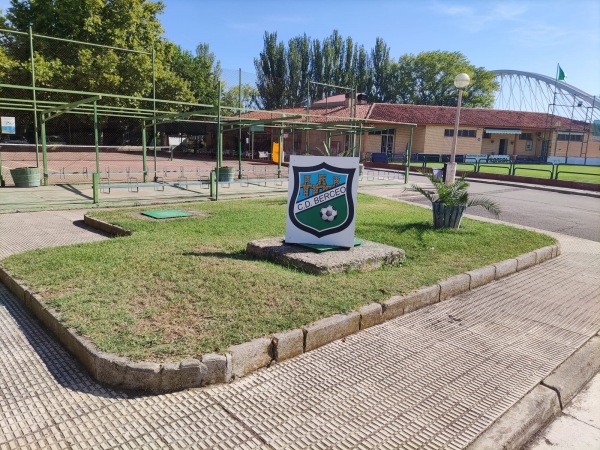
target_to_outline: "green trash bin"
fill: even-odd
[[[40,186],[40,171],[38,167],[24,167],[18,168],[10,169],[10,173],[16,187],[36,187]]]

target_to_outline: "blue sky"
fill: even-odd
[[[198,43],[206,42],[221,62],[225,77],[240,68],[245,72],[255,72],[253,61],[262,50],[264,31],[277,32],[279,39],[286,42],[291,38],[305,33],[312,38],[324,39],[336,28],[343,37],[351,36],[354,41],[371,50],[377,37],[383,38],[390,48],[392,57],[397,58],[403,54],[435,50],[460,51],[475,65],[489,69],[510,69],[534,72],[554,77],[559,62],[567,76],[565,81],[593,95],[600,95],[600,0],[523,0],[519,1],[471,0],[261,0],[164,0],[166,7],[161,19],[167,38],[192,52]],[[10,0],[0,0],[0,9],[6,10]]]
[[[390,47],[392,57],[397,58],[403,54],[435,50],[460,51],[475,65],[489,69],[510,69],[534,72],[554,77],[559,62],[567,76],[565,81],[593,95],[600,95],[600,2],[596,0],[522,0],[517,2],[485,0],[476,1],[410,0],[277,0],[165,0],[166,8],[161,18],[168,39],[192,51],[199,42],[207,42],[225,69],[255,72],[253,60],[262,51],[264,31],[277,32],[278,38],[286,42],[291,38],[306,33],[309,37],[323,39],[336,29],[345,37],[349,36],[368,50],[374,46],[376,37],[382,37]]]

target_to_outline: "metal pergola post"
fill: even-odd
[[[44,186],[48,186],[48,172],[47,157],[46,134],[46,126],[45,121],[42,121],[41,128],[42,151],[43,161],[43,182]]]
[[[153,144],[154,172],[154,182],[158,182],[157,171],[157,141],[158,137],[157,134],[156,111],[156,83],[155,60],[155,51],[153,46],[151,54],[152,70],[152,77],[153,109],[153,137],[154,135]]]
[[[96,154],[96,173],[100,174],[100,165],[99,144],[98,125],[97,102],[98,101],[94,100],[93,105],[94,132],[95,156]],[[45,147],[45,136],[43,144]]]
[[[218,86],[217,113],[217,162],[215,172],[216,177],[215,190],[215,200],[218,200],[219,185],[220,177],[220,169],[222,166],[223,161],[222,148],[222,139],[221,116],[221,107],[222,85],[221,81],[219,81]]]
[[[36,153],[36,167],[39,167],[39,151],[38,128],[38,124],[37,99],[35,87],[36,87],[35,62],[34,58],[33,37],[32,28],[33,27],[29,26],[29,39],[30,49],[31,69],[31,73],[32,87],[34,88],[32,92],[33,108],[34,130],[34,138]]]
[[[279,128],[279,146],[278,153],[279,151],[278,157],[278,161],[277,178],[281,178],[281,171],[283,155],[283,128]]]
[[[238,138],[238,179],[242,179],[242,130],[240,125]],[[242,89],[241,91],[242,81],[242,73],[240,67],[239,72],[239,91],[238,95],[239,107],[239,119],[241,124]]]
[[[142,120],[142,149],[143,171],[143,181],[147,183],[147,149],[146,138],[147,140],[146,125],[146,121]]]
[[[359,153],[359,159],[362,153],[363,139],[363,124],[361,121],[359,128],[359,149],[358,147]]]

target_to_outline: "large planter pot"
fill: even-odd
[[[220,167],[219,170],[219,181],[222,182],[232,182],[234,179],[235,172],[235,168],[226,166],[224,167]]]
[[[433,202],[432,204],[433,214],[434,228],[453,228],[458,229],[460,225],[462,217],[467,206],[449,206],[443,203]]]
[[[36,187],[40,186],[40,171],[38,167],[24,167],[22,168],[18,168],[10,169],[10,173],[16,187]]]

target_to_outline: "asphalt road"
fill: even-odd
[[[540,190],[515,186],[500,185],[476,182],[470,182],[469,192],[476,195],[483,195],[496,201],[503,211],[500,220],[560,233],[567,235],[600,242],[600,198],[567,193]],[[482,208],[473,207],[467,210],[467,214],[489,217],[494,217]],[[427,200],[422,197],[402,196],[403,200],[424,204],[429,204]],[[411,174],[411,182],[418,183],[425,182],[425,178]]]

